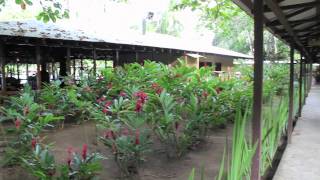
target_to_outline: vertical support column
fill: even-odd
[[[74,81],[76,78],[76,62],[74,58],[73,60],[73,75]]]
[[[312,62],[310,62],[309,67],[309,79],[308,88],[308,92],[310,92],[312,84],[312,79],[313,73],[312,66]]]
[[[83,64],[83,57],[81,57],[80,62],[80,78],[82,78],[83,74],[83,69],[84,71]]]
[[[120,55],[118,50],[116,50],[116,66],[119,66],[120,60],[119,62],[120,56],[118,55]]]
[[[52,75],[52,79],[55,80],[56,79],[55,74],[55,63],[54,58],[51,57],[51,67]]]
[[[36,55],[37,71],[37,76],[36,80],[37,88],[39,91],[41,88],[41,55],[40,46],[36,46]]]
[[[71,67],[70,69],[71,61],[71,48],[69,47],[67,47],[66,63],[66,73],[67,75],[71,75]]]
[[[6,93],[6,72],[5,74],[6,70],[5,67],[6,63],[4,50],[4,45],[2,44],[0,44],[0,57],[1,73],[1,92],[4,96]]]
[[[26,66],[26,75],[27,85],[29,82],[28,83],[29,70],[29,66],[28,68],[29,65],[27,61]]]
[[[93,74],[96,78],[97,69],[95,68],[97,68],[96,63],[97,54],[96,56],[96,50],[94,47],[93,52]]]
[[[139,55],[137,51],[135,54],[136,63],[137,61],[139,63],[140,62],[139,59]]]
[[[304,96],[306,102],[306,97],[308,96],[307,87],[307,79],[308,75],[307,64],[307,59],[305,59],[304,66],[304,90],[305,98]]]
[[[251,180],[260,180],[261,150],[261,121],[262,103],[263,81],[263,22],[263,0],[255,0],[253,5],[254,11],[253,9],[254,15],[254,50],[255,48],[254,55],[254,81],[253,85],[254,85],[253,93],[252,126],[252,142],[253,144],[257,143],[256,150],[252,160],[251,171]]]
[[[291,45],[290,50],[290,72],[289,89],[289,105],[288,122],[287,133],[288,139],[288,143],[291,143],[291,135],[293,128],[293,102],[294,84],[294,49]]]
[[[300,54],[300,69],[299,84],[299,105],[298,116],[301,117],[302,107],[302,91],[303,85],[302,87],[303,79],[303,61],[302,54]]]
[[[19,68],[20,70],[19,66],[19,62],[18,61],[16,65],[17,71],[17,77],[19,81],[20,79],[20,72]]]

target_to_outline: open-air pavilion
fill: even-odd
[[[78,78],[83,74],[84,69],[89,70],[94,74],[97,74],[97,60],[103,63],[106,68],[109,60],[111,67],[133,62],[143,63],[143,61],[148,59],[169,64],[181,57],[188,61],[187,53],[195,54],[202,57],[208,56],[207,60],[211,63],[219,63],[220,71],[222,67],[232,66],[233,59],[252,59],[252,56],[247,55],[229,50],[208,45],[195,41],[191,41],[158,34],[136,35],[130,36],[126,35],[94,34],[85,31],[63,27],[52,23],[47,24],[42,22],[29,20],[31,21],[20,21],[0,22],[0,36],[2,43],[0,49],[2,60],[2,77],[8,76],[9,70],[5,68],[7,64],[13,64],[16,68],[16,80],[20,81],[21,77],[35,88],[39,88],[42,82],[57,79],[68,74]],[[2,78],[2,93],[5,93],[9,89],[6,85],[6,78]],[[83,60],[91,58],[92,68],[85,68]],[[34,73],[30,72],[28,66],[32,64],[38,68]],[[19,65],[25,65],[25,73],[19,73]],[[199,59],[196,58],[197,67],[199,67]],[[34,75],[32,79],[28,77]]]

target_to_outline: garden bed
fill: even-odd
[[[218,172],[223,153],[224,148],[226,141],[226,133],[228,133],[230,138],[232,129],[232,125],[228,125],[226,129],[215,129],[209,133],[209,136],[207,142],[202,144],[195,148],[179,159],[175,159],[171,160],[167,159],[159,142],[155,142],[152,149],[155,149],[150,153],[146,155],[147,163],[143,164],[142,165],[139,171],[139,178],[142,180],[161,180],[165,179],[180,180],[188,179],[189,174],[194,167],[199,173],[202,166],[204,168],[204,174],[207,179],[214,179]],[[99,142],[97,146],[95,137],[96,131],[94,123],[89,122],[81,125],[68,125],[63,129],[59,129],[46,133],[47,138],[46,141],[54,143],[53,154],[55,155],[57,163],[66,163],[67,153],[67,149],[72,146],[76,151],[80,152],[83,143],[87,143],[89,147],[88,149],[94,150],[103,153],[108,159],[102,161],[103,169],[99,177],[102,179],[119,179],[119,174],[118,169],[113,159],[111,152],[103,145]],[[4,168],[2,171],[3,175],[2,177],[6,180],[14,180],[23,178],[25,180],[34,179],[19,168]]]

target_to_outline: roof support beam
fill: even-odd
[[[304,50],[306,54],[307,54],[305,49],[304,48],[302,44],[299,40],[290,24],[289,23],[287,19],[286,19],[284,14],[277,3],[274,2],[274,0],[265,0],[266,3],[269,7],[274,13],[286,30],[288,31],[289,35],[293,37],[293,41],[300,47]]]
[[[251,180],[260,180],[261,150],[261,124],[262,102],[263,80],[263,28],[264,20],[263,9],[264,5],[263,4],[263,0],[255,0],[253,5],[254,21],[254,81],[253,98],[252,121],[252,140],[253,144],[257,143],[256,150],[252,160],[251,171]]]
[[[293,12],[286,15],[287,20],[288,19],[295,16],[300,14],[313,8],[311,7],[304,7],[306,8],[302,8],[298,10]],[[278,23],[280,23],[277,18],[276,20],[272,21],[268,24],[265,25],[269,26],[267,25],[272,25]]]
[[[320,2],[316,1],[312,1],[314,2],[301,3],[289,5],[284,6],[280,6],[280,9],[284,10],[293,9],[301,8],[306,7],[314,7],[316,5],[320,4]],[[273,10],[270,7],[269,8],[265,8],[264,12],[270,12]]]

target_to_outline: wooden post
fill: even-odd
[[[73,73],[74,81],[76,78],[76,62],[74,58],[73,60]]]
[[[96,50],[94,47],[92,54],[93,52],[93,74],[96,78],[97,72],[97,68],[96,61],[97,55],[96,54]]]
[[[81,72],[80,77],[84,76],[83,75],[83,58],[81,56],[80,63],[80,74]]]
[[[251,170],[251,180],[260,180],[261,150],[261,121],[262,103],[263,81],[263,22],[263,17],[264,5],[263,0],[255,0],[253,5],[254,11],[253,9],[254,15],[254,50],[255,48],[254,55],[254,69],[253,98],[252,121],[252,143],[257,144],[255,153],[252,159]]]
[[[67,51],[66,62],[66,71],[67,75],[71,75],[71,67],[70,69],[71,63],[71,48],[69,47],[67,47]]]
[[[0,44],[0,63],[2,76],[1,79],[1,91],[2,95],[5,95],[6,93],[6,71],[5,67],[6,63],[5,60],[4,45],[2,44]]]
[[[17,76],[18,80],[20,80],[20,76],[19,67],[19,63],[18,61],[16,65],[17,71]]]
[[[299,84],[299,107],[298,116],[301,117],[302,107],[302,91],[303,85],[302,87],[303,79],[303,61],[302,54],[300,54],[301,58],[300,59],[300,69]]]
[[[287,134],[288,138],[288,143],[291,143],[291,136],[293,129],[293,102],[294,84],[294,49],[291,45],[290,50],[290,72],[289,89],[289,105],[288,122]]]
[[[41,89],[41,71],[40,73],[41,69],[41,55],[40,46],[36,46],[36,55],[37,71],[37,76],[36,80],[37,84],[37,88],[38,90]]]
[[[26,66],[26,75],[27,83],[29,83],[28,81],[29,69],[28,65],[29,66],[27,61]]]
[[[307,64],[307,59],[305,59],[304,68],[304,86],[305,98],[304,96],[305,100],[305,104],[306,102],[306,97],[308,96],[307,87],[307,79],[308,75]]]
[[[118,55],[120,55],[118,50],[116,50],[116,66],[119,66],[120,61],[119,60],[120,56]]]
[[[136,62],[140,63],[139,62],[139,55],[137,51],[135,54],[136,58]]]
[[[55,76],[55,65],[54,58],[51,57],[51,63],[52,67],[51,65],[52,70],[51,68],[52,74],[52,79],[55,80],[56,79]]]
[[[310,92],[312,84],[313,71],[312,66],[312,62],[310,62],[309,67],[309,82],[308,86],[309,84],[308,88],[308,92]]]

